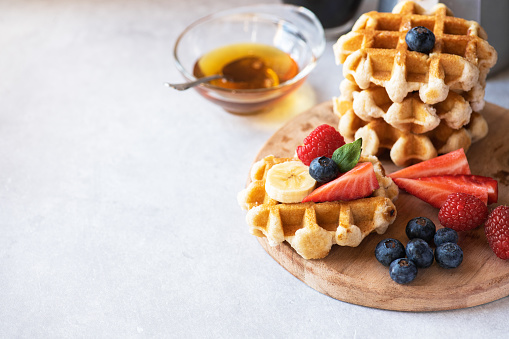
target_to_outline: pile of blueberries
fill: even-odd
[[[455,230],[448,228],[442,228],[437,231],[434,223],[429,219],[425,217],[419,217],[411,219],[407,224],[405,231],[409,239],[406,248],[399,240],[391,238],[385,239],[378,243],[375,250],[375,256],[380,263],[389,267],[390,276],[396,283],[403,284],[409,283],[415,279],[417,275],[418,268],[426,268],[431,266],[435,259],[439,266],[449,269],[458,267],[461,263],[463,259],[463,252],[458,243],[458,234]],[[433,242],[436,247],[434,251],[431,246]]]

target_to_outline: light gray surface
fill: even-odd
[[[179,32],[194,19],[217,10],[253,2],[248,0],[130,1],[32,1],[0,1],[0,250],[0,338],[107,338],[156,337],[160,338],[215,337],[339,337],[350,338],[383,337],[390,333],[400,337],[413,337],[416,330],[423,336],[448,337],[505,336],[509,298],[471,309],[431,313],[407,313],[376,310],[336,301],[311,289],[280,267],[247,231],[245,216],[236,203],[236,194],[244,186],[251,162],[264,141],[292,116],[337,94],[342,69],[334,64],[331,43],[306,85],[272,112],[246,117],[228,114],[198,96],[195,91],[179,92],[164,87],[163,82],[181,80],[171,58],[172,46]],[[489,79],[486,100],[509,108],[509,71]]]

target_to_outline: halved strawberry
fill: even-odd
[[[487,204],[496,203],[498,200],[498,181],[492,178],[476,175],[446,175],[444,176],[438,176],[432,177],[420,178],[421,181],[429,181],[439,183],[456,187],[462,188],[468,186],[477,186],[486,189],[488,193],[488,197]]]
[[[358,199],[366,197],[372,194],[374,190],[379,189],[379,184],[376,177],[373,166],[371,162],[364,162],[358,164],[351,170],[341,175],[336,179],[319,187],[309,194],[302,202],[307,202],[311,201],[315,202],[336,201],[342,200],[344,201]]]
[[[456,183],[452,184],[446,180],[436,180],[437,176],[433,178],[428,178],[413,179],[405,178],[395,178],[393,179],[399,188],[430,204],[434,207],[439,208],[443,205],[449,195],[453,193],[466,193],[477,197],[487,204],[488,200],[488,189],[479,185],[471,184],[460,185]]]
[[[462,148],[457,150],[404,168],[389,175],[392,178],[418,178],[443,175],[457,175],[462,174],[464,175],[471,174],[470,168],[464,151]]]

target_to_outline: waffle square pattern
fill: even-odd
[[[287,204],[281,203],[270,198],[265,191],[265,180],[268,170],[276,164],[288,161],[297,160],[292,158],[276,158],[270,155],[254,164],[251,171],[251,183],[238,194],[238,202],[243,209],[248,210],[246,218],[251,234],[260,237],[266,237],[271,246],[277,246],[286,240],[304,259],[317,259],[326,257],[334,244],[355,247],[359,245],[364,238],[372,232],[383,234],[394,221],[397,213],[393,201],[398,197],[398,188],[389,177],[385,176],[385,172],[381,164],[376,157],[361,157],[361,162],[368,161],[373,163],[375,171],[380,187],[370,197],[349,201],[342,201],[315,203],[311,202]]]
[[[473,102],[479,103],[475,110],[482,109],[486,76],[490,68],[496,63],[497,53],[487,42],[487,34],[477,22],[454,17],[449,9],[443,4],[436,5],[429,13],[420,6],[411,1],[399,2],[391,13],[370,12],[362,15],[355,24],[350,32],[340,37],[334,47],[337,64],[342,63],[344,77],[356,83],[360,88],[367,89],[372,84],[385,87],[392,102],[402,102],[409,92],[418,91],[422,101],[427,104],[435,104],[446,99],[450,90],[466,91]],[[426,27],[435,34],[435,45],[430,54],[421,53],[409,50],[405,41],[405,36],[410,29],[419,26]]]
[[[363,143],[362,155],[381,155],[385,150],[389,150],[391,160],[397,165],[402,167],[462,148],[467,151],[471,144],[485,137],[488,133],[488,124],[480,112],[485,106],[484,98],[487,74],[497,61],[497,52],[487,41],[487,34],[477,22],[455,17],[445,5],[439,4],[428,12],[413,1],[400,1],[390,13],[371,12],[361,15],[350,32],[340,37],[333,47],[337,63],[342,64],[344,78],[340,85],[340,96],[333,99],[334,112],[340,119],[338,129],[348,142],[362,137]],[[426,27],[436,38],[430,53],[417,52],[409,49],[406,40],[407,33],[415,27]]]
[[[462,148],[467,152],[471,144],[485,137],[488,132],[488,124],[482,115],[476,112],[462,111],[462,102],[452,91],[449,99],[434,107],[429,107],[410,95],[405,100],[402,104],[388,102],[384,99],[383,88],[358,92],[348,90],[342,86],[341,97],[333,99],[333,109],[339,120],[338,129],[348,143],[361,137],[363,141],[362,156],[381,154],[388,149],[391,160],[397,165],[402,167]]]
[[[388,124],[402,131],[418,134],[422,134],[430,131],[436,128],[442,122],[452,129],[458,129],[469,123],[472,113],[472,109],[468,101],[461,95],[455,92],[450,91],[446,99],[439,103],[432,105],[426,104],[421,101],[417,93],[409,93],[401,103],[392,102],[389,97],[385,88],[378,86],[373,86],[364,90],[360,89],[356,84],[346,79],[341,82],[340,88],[341,94],[340,100],[352,101],[354,109],[359,118],[365,121],[370,121],[374,119],[381,118]]]

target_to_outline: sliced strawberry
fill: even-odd
[[[371,162],[364,162],[358,164],[351,170],[343,174],[336,179],[319,187],[309,194],[302,202],[307,202],[311,201],[315,202],[336,201],[340,200],[345,201],[363,198],[372,194],[374,190],[379,189],[379,184],[376,177],[373,166]]]
[[[393,178],[394,182],[402,189],[420,199],[428,203],[434,207],[439,208],[443,205],[449,195],[453,193],[466,193],[477,197],[487,204],[488,200],[488,189],[477,184],[472,184],[470,183],[462,185],[455,183],[452,184],[445,179],[436,180],[436,176],[434,181],[432,178],[408,179],[410,178]]]
[[[420,178],[421,181],[429,181],[457,187],[462,188],[468,186],[477,186],[486,189],[488,193],[488,197],[487,204],[496,203],[498,200],[498,182],[493,178],[475,175],[446,175],[444,176],[438,176],[432,177]]]
[[[488,204],[497,203],[498,201],[498,181],[495,179],[490,177],[475,175],[469,175],[471,176],[467,176],[471,180],[476,182],[480,184],[488,189]]]
[[[470,168],[464,151],[462,148],[457,150],[404,168],[389,175],[392,178],[418,178],[443,175],[448,175],[471,174]]]

